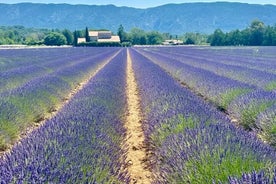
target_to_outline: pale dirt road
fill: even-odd
[[[128,49],[127,52],[127,67],[126,71],[127,77],[127,84],[126,88],[127,96],[128,107],[128,111],[126,119],[125,127],[127,130],[127,134],[128,138],[126,143],[129,147],[127,152],[128,170],[131,179],[131,183],[144,184],[150,184],[152,175],[146,164],[147,158],[146,154],[145,137],[142,128],[142,121],[138,90],[137,84],[135,78],[134,72],[132,66],[132,60]]]

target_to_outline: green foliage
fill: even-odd
[[[85,32],[85,36],[86,42],[90,42],[90,40],[89,31],[87,27],[86,26]]]
[[[268,101],[270,102],[254,103],[250,104],[247,108],[242,111],[241,116],[241,124],[245,129],[250,130],[254,128],[257,128],[255,123],[258,115],[265,110],[270,107],[276,102],[272,101]]]
[[[62,31],[57,29],[55,30],[44,29],[26,28],[22,26],[10,26],[4,27],[6,26],[1,26],[0,29],[0,45],[18,44],[29,45],[40,45],[44,44],[47,35],[48,36],[53,32],[59,33],[65,37],[65,42],[65,44],[63,40],[61,43],[63,44],[61,45],[66,44],[72,45],[74,40],[73,34],[70,30],[66,29],[62,30]],[[83,36],[83,33],[79,33],[82,31],[77,31],[79,37]],[[53,44],[56,45],[58,44]]]
[[[83,37],[83,35],[82,31],[77,30],[79,31],[75,30],[73,34],[74,39],[73,37],[74,41],[73,42],[74,47],[75,46],[79,45],[78,44],[78,38]]]
[[[15,124],[12,122],[10,122],[7,120],[0,119],[0,151],[7,149],[8,145],[9,144],[11,143],[18,137],[19,133],[19,127]]]
[[[187,44],[204,45],[208,45],[207,44],[208,35],[206,34],[197,33],[193,33],[189,32],[190,33],[185,33],[182,37],[181,35],[181,39],[185,41],[184,43]]]
[[[208,41],[212,46],[238,45],[257,46],[271,46],[276,45],[276,26],[270,27],[272,26],[265,26],[264,23],[258,20],[254,20],[249,27],[241,31],[237,30],[232,31],[228,33],[221,32],[223,31],[219,29],[218,29],[211,35],[209,36]]]
[[[87,43],[82,43],[78,44],[78,46],[82,46],[93,47],[120,47],[121,45],[120,43],[116,42],[91,42]]]
[[[151,31],[153,32],[148,32],[146,36],[147,36],[147,44],[150,45],[157,45],[162,43],[164,39],[163,38],[162,34],[160,34],[160,33],[156,31]]]
[[[276,89],[276,81],[271,81],[273,82],[268,83],[265,88],[266,90],[271,91]]]
[[[116,47],[120,46],[127,47],[133,45],[156,45],[161,44],[164,40],[164,38],[162,34],[156,31],[146,32],[145,31],[138,28],[135,28],[131,29],[130,33],[128,33],[124,31],[124,26],[120,25],[117,33],[120,38],[121,42],[121,45],[120,43],[108,42],[103,43],[93,42],[89,42],[77,44],[77,38],[81,37],[79,33],[75,31],[74,34],[74,45],[81,46],[91,46],[95,47],[108,46]],[[87,36],[88,34],[88,28],[85,29],[85,35],[87,41],[87,39],[89,40]]]
[[[0,29],[0,45],[9,44],[22,44],[33,45],[40,44],[42,43],[45,36],[49,31],[49,30],[44,29],[26,28],[22,26],[10,26],[4,27],[6,26],[1,26]]]
[[[143,30],[136,28],[132,28],[129,34],[129,35],[132,45],[143,45],[147,44],[147,39],[146,32]]]
[[[216,29],[213,35],[210,36],[210,41],[209,39],[211,46],[220,46],[224,45],[225,41],[225,34],[221,31],[223,30],[217,29]]]
[[[269,141],[269,144],[275,147],[276,147],[276,115],[274,118],[270,120],[271,122],[270,121],[269,126],[265,127],[267,129],[263,129],[262,132],[262,136],[268,143]]]
[[[124,42],[128,42],[128,36],[126,32],[125,33],[124,28],[121,24],[118,29],[118,32],[117,33],[120,38],[121,43]]]
[[[52,32],[50,33],[45,37],[44,42],[45,45],[54,46],[54,45],[58,46],[65,45],[66,43],[66,38],[63,34],[56,32]]]
[[[185,131],[186,127],[187,128],[191,129],[196,127],[199,123],[199,122],[196,118],[190,117],[184,117],[184,115],[183,114],[179,114],[175,116],[164,121],[159,128],[157,128],[155,132],[152,136],[152,140],[158,145],[161,145],[164,140],[169,136],[171,135],[180,133]]]
[[[195,43],[195,42],[192,38],[188,37],[185,42],[185,44],[190,45],[196,44]]]
[[[122,42],[121,45],[123,47],[130,47],[132,45],[131,42]]]
[[[219,108],[223,110],[227,110],[228,105],[235,99],[239,96],[247,93],[250,92],[250,89],[242,88],[235,88],[237,89],[232,89],[225,92],[226,93],[221,94],[219,100],[219,105],[218,103]]]
[[[0,115],[0,150],[3,150],[7,148],[7,145],[13,143],[18,137],[21,130],[24,130],[33,123],[43,120],[45,115],[50,112],[53,107],[62,100],[58,97],[44,91],[41,91],[37,94],[30,94],[23,96],[11,96],[6,99],[9,105],[14,111],[11,115],[9,109],[5,110],[1,110]]]
[[[132,45],[144,45],[148,44],[149,45],[154,45],[161,44],[164,40],[164,38],[162,34],[156,31],[146,32],[143,30],[136,28],[132,28],[128,36]]]
[[[271,145],[275,147],[276,147],[276,112],[272,112],[274,113],[269,113],[265,115],[263,114],[262,114],[263,116],[262,117],[258,117],[258,121],[257,123],[259,131],[260,129],[259,133],[262,139],[269,143]]]
[[[269,171],[268,173],[272,173],[275,166],[274,161],[270,159],[266,160],[257,153],[257,154],[250,149],[244,147],[243,143],[238,143],[235,132],[225,132],[220,134],[226,139],[220,142],[219,139],[216,144],[206,144],[207,140],[209,140],[208,136],[210,136],[211,140],[221,138],[216,136],[217,132],[214,134],[210,134],[206,135],[206,128],[200,128],[202,131],[192,135],[190,138],[186,137],[185,138],[181,137],[180,142],[177,141],[170,144],[177,144],[179,149],[184,149],[185,151],[181,152],[173,150],[171,146],[164,157],[165,163],[169,160],[174,159],[184,161],[180,164],[175,166],[175,171],[170,169],[170,173],[165,177],[168,179],[168,183],[180,183],[199,184],[204,183],[208,184],[215,183],[227,183],[229,176],[240,178],[243,173],[251,173],[253,170],[258,171],[262,170]],[[186,132],[182,132],[184,136]]]
[[[66,29],[62,31],[62,33],[65,37],[66,39],[66,44],[71,45],[72,45],[74,40],[72,32],[67,29]]]
[[[219,147],[215,150],[212,150],[212,154],[201,151],[200,155],[193,159],[189,159],[186,163],[186,167],[179,181],[185,181],[192,184],[209,183],[220,183],[218,182],[226,183],[229,176],[237,176],[241,177],[242,173],[247,172],[252,172],[252,167],[256,170],[264,169],[264,168],[268,167],[267,163],[262,162],[257,160],[258,159],[251,155],[247,155],[245,158],[242,154],[228,151],[222,159],[221,157],[224,153]],[[170,179],[173,181],[180,176],[174,176]]]
[[[258,20],[253,20],[255,21],[252,21],[250,28],[251,33],[250,38],[250,45],[262,45],[263,41],[264,32],[265,28],[264,23]]]

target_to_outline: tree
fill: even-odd
[[[73,45],[76,46],[78,45],[78,34],[76,30],[73,32],[74,42],[73,40]]]
[[[194,44],[195,44],[195,41],[191,38],[189,36],[185,42],[185,44],[189,45]]]
[[[251,45],[257,46],[262,45],[264,33],[265,27],[264,23],[258,20],[253,20],[255,21],[252,21],[250,28],[251,33],[251,37],[250,44]]]
[[[139,41],[141,45],[146,45],[147,43],[147,39],[146,35],[141,35],[140,40],[141,41]]]
[[[120,38],[120,42],[122,42],[120,43],[128,41],[127,36],[127,34],[124,30],[124,28],[121,24],[118,29],[118,33],[117,33]]]
[[[86,42],[90,42],[90,39],[88,27],[86,27],[85,32],[85,36]]]
[[[170,40],[172,37],[173,36],[169,33],[163,33],[162,35],[165,40]]]
[[[74,44],[73,43],[73,36],[72,32],[67,29],[66,29],[62,31],[62,34],[65,36],[67,44],[70,45]]]
[[[235,31],[230,32],[230,34],[232,38],[232,45],[242,45],[242,35],[240,31],[239,30],[235,30]]]
[[[45,37],[44,42],[45,45],[58,45],[56,46],[65,45],[66,43],[66,39],[64,35],[60,33],[56,32],[52,32],[50,33]]]
[[[133,28],[132,30],[131,28],[130,34],[130,38],[133,45],[143,45],[147,44],[147,40],[146,33],[145,31],[138,28]]]
[[[147,34],[147,40],[148,40],[147,44],[152,45],[154,45],[161,44],[163,41],[164,40],[162,35],[158,32],[157,31],[153,31],[148,33]]]
[[[274,27],[268,26],[265,30],[263,40],[263,45],[270,46],[276,45],[276,27]]]
[[[182,40],[185,40],[186,43],[189,38],[195,43],[193,44],[200,45],[206,45],[207,43],[208,36],[207,34],[199,33],[188,32],[186,33],[185,34],[180,36],[181,41]]]
[[[241,31],[241,42],[242,44],[240,45],[247,45],[245,46],[250,45],[251,33],[250,29],[248,28]]]
[[[210,41],[211,46],[221,46],[225,44],[225,34],[221,31],[223,30],[218,29],[217,28],[212,36],[211,34]]]

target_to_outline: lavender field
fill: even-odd
[[[144,47],[122,48],[58,48],[0,49],[0,183],[196,183],[231,183],[235,184],[252,183],[270,184],[276,181],[276,47]],[[136,118],[141,131],[130,130],[131,123],[128,117],[133,113],[128,109],[137,109]],[[129,75],[128,69],[135,77],[133,91],[127,90]],[[138,133],[144,140],[135,147],[129,140]],[[130,155],[134,153],[143,150],[145,157],[136,162]],[[135,94],[139,99],[139,106],[130,108],[132,100],[130,93]]]

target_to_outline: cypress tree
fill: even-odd
[[[90,42],[89,32],[88,27],[86,27],[85,34],[85,36],[86,42]]]

